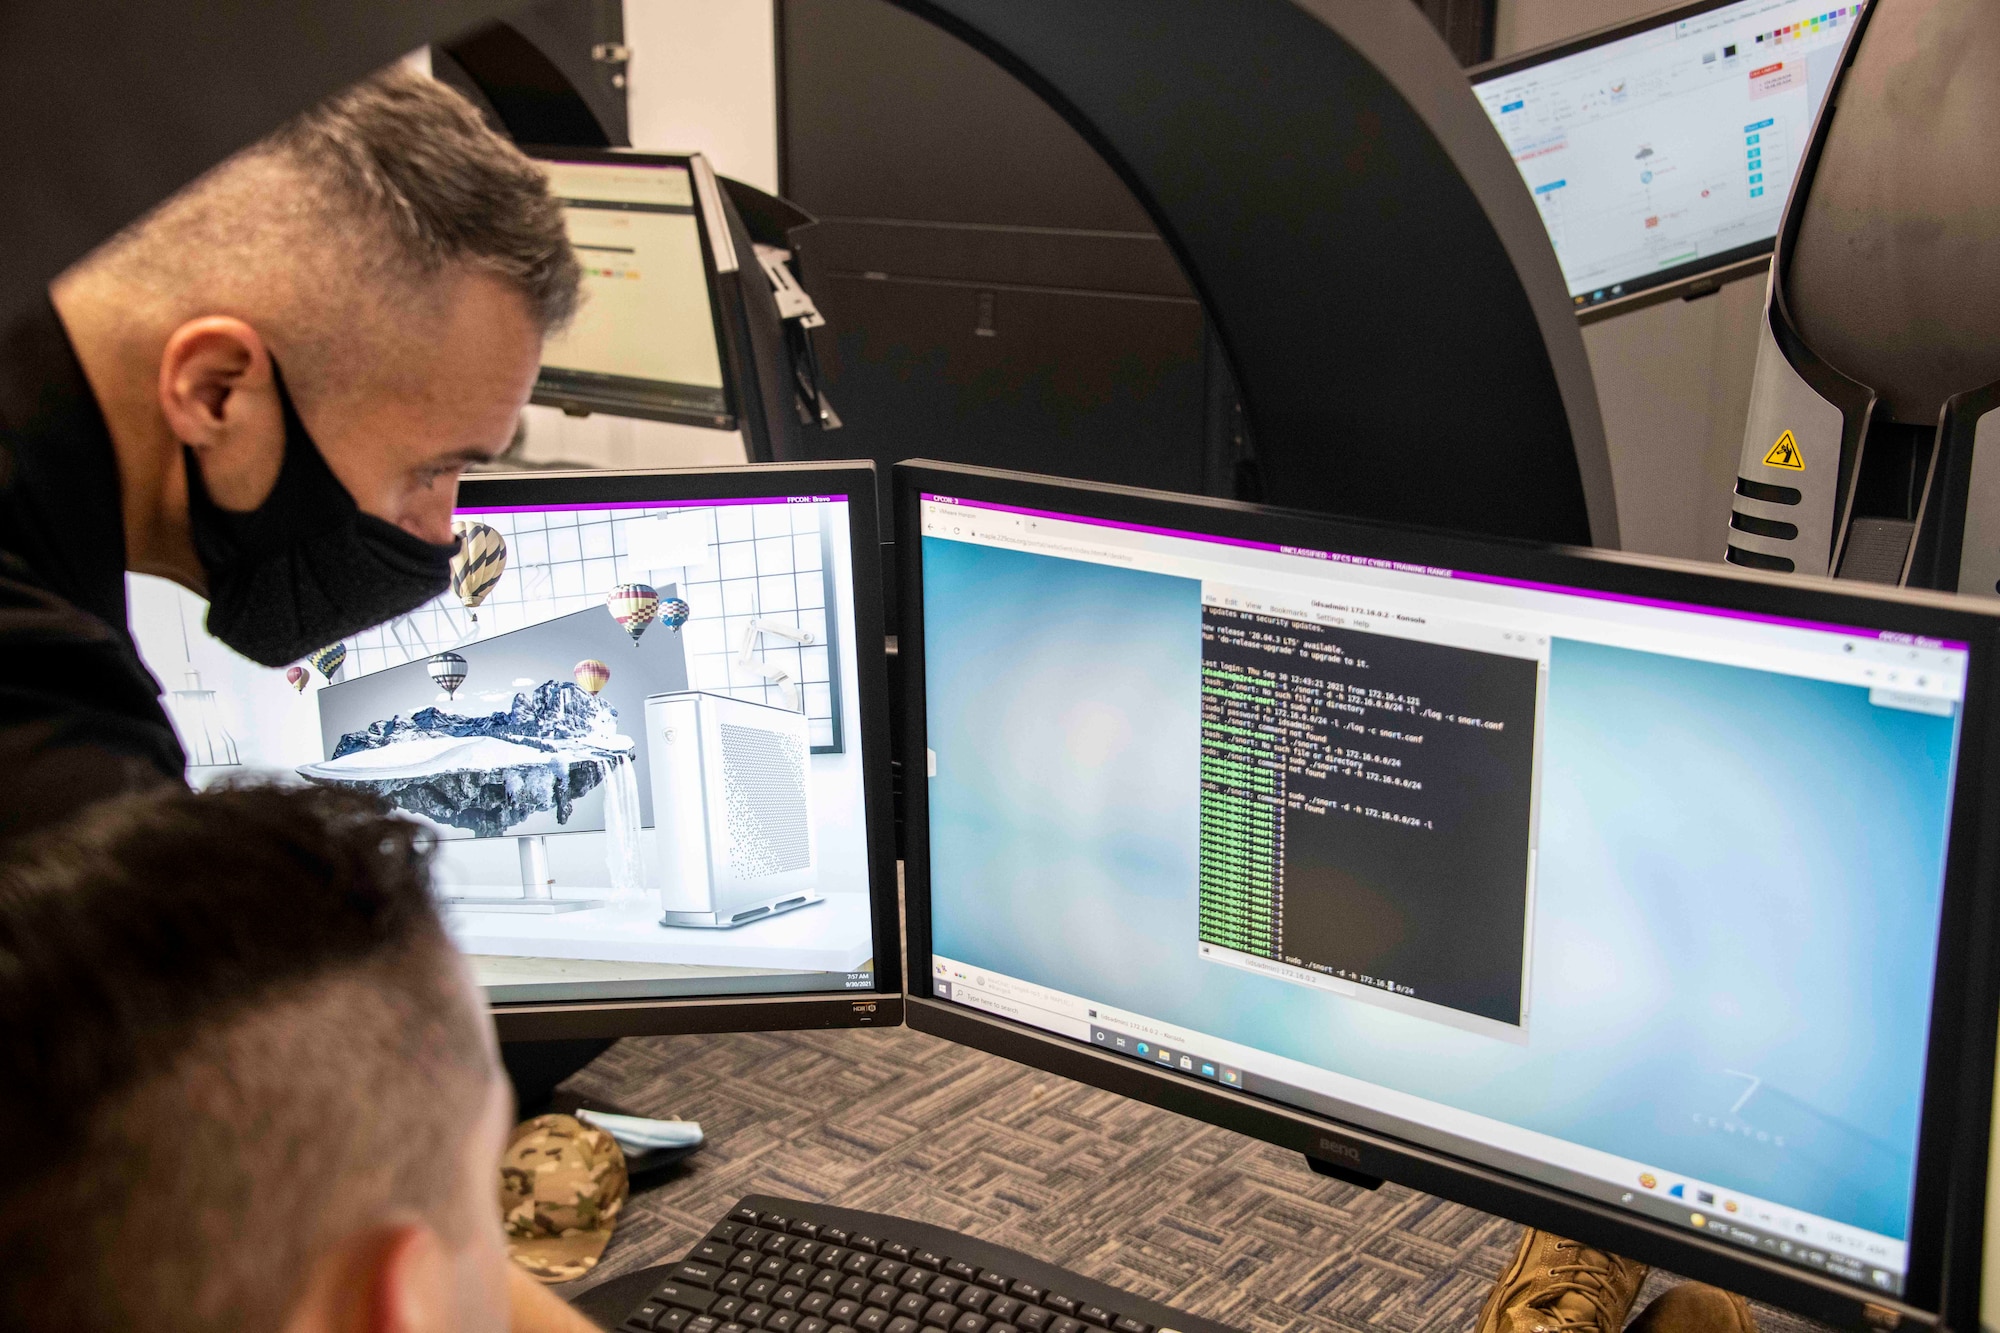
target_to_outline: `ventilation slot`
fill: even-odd
[[[1791,574],[1795,569],[1795,562],[1789,558],[1767,555],[1730,545],[1725,550],[1725,558],[1729,562],[1746,568]]]
[[[1798,505],[1802,500],[1802,492],[1794,488],[1772,485],[1738,477],[1735,488],[1737,494],[1755,500],[1788,505]]]
[[[811,867],[805,744],[800,737],[726,722],[719,727],[724,767],[723,781],[731,868],[740,879],[750,880]]]
[[[1787,540],[1797,539],[1799,528],[1791,523],[1760,518],[1739,513],[1732,513],[1730,527],[1756,536]]]

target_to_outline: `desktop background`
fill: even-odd
[[[1199,584],[1187,579],[928,538],[923,541],[935,950],[944,955],[1898,1238],[1906,1238],[1957,720],[1872,706],[1866,690],[1559,639],[1552,647],[1525,1047],[1198,960],[1196,950],[1200,628]]]

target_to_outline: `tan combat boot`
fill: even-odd
[[[1525,1231],[1514,1259],[1496,1284],[1481,1313],[1476,1333],[1618,1333],[1650,1269],[1646,1266],[1531,1227]]]
[[[1672,1288],[1651,1302],[1632,1324],[1630,1333],[1757,1333],[1757,1325],[1743,1297],[1702,1283],[1688,1282]]]

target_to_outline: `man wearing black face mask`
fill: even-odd
[[[126,625],[125,571],[160,575],[208,597],[210,632],[252,660],[277,667],[415,607],[446,588],[457,475],[506,447],[537,372],[542,339],[574,310],[580,273],[541,172],[441,84],[398,70],[337,96],[205,176],[57,280],[48,306],[0,331],[0,807],[0,840],[69,815],[92,800],[182,775],[183,757]]]

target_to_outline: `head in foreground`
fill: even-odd
[[[508,1272],[494,1175],[512,1115],[483,1006],[430,901],[428,849],[418,828],[362,797],[330,789],[245,788],[196,795],[176,789],[97,805],[77,824],[24,845],[0,867],[0,1135],[15,1148],[0,1197],[0,1310],[19,1333],[118,1329],[393,1333],[506,1328]]]

